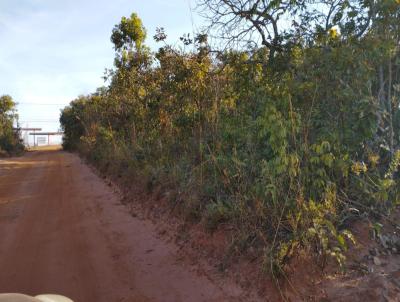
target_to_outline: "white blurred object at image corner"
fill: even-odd
[[[66,297],[58,295],[49,294],[39,295],[35,297],[28,296],[28,295],[13,293],[7,293],[5,294],[0,294],[0,302],[73,302],[72,300]]]

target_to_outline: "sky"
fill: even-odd
[[[47,131],[57,131],[59,127],[58,119],[61,109],[79,95],[91,93],[104,84],[102,77],[106,68],[111,68],[113,64],[114,52],[110,37],[112,29],[120,20],[122,16],[129,16],[133,11],[138,14],[147,30],[147,43],[154,51],[159,46],[152,40],[156,27],[164,27],[168,36],[168,42],[175,43],[182,34],[192,32],[198,28],[198,18],[193,9],[195,5],[193,0],[0,0],[0,95],[9,94],[18,103],[17,107],[22,127],[37,127]]]

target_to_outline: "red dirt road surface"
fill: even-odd
[[[42,150],[28,153],[24,157],[0,160],[0,292],[19,292],[32,295],[43,293],[55,293],[67,296],[77,302],[160,301],[164,302],[195,301],[248,301],[240,298],[242,292],[236,287],[227,283],[215,283],[205,276],[197,274],[194,268],[178,260],[176,247],[159,238],[152,223],[132,217],[126,207],[120,204],[118,195],[88,168],[76,155],[57,150]]]

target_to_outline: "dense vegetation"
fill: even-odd
[[[331,1],[267,0],[203,0],[199,6],[210,22],[209,32],[192,37],[185,35],[181,38],[182,47],[177,48],[167,44],[164,29],[158,29],[153,39],[163,44],[156,53],[145,46],[146,31],[136,13],[125,19],[113,29],[111,39],[115,46],[115,68],[107,72],[108,85],[87,96],[81,96],[62,111],[61,123],[65,132],[64,148],[80,152],[107,171],[147,177],[149,188],[160,186],[169,191],[170,202],[179,208],[187,219],[200,221],[212,231],[222,223],[232,225],[237,231],[230,253],[242,253],[250,246],[258,247],[267,269],[274,274],[280,272],[290,257],[300,249],[308,249],[316,252],[322,262],[332,255],[341,265],[344,260],[343,254],[353,237],[347,229],[350,222],[361,217],[382,218],[400,201],[399,169],[400,159],[400,54],[400,6],[398,0],[337,0]],[[219,50],[208,42],[210,36],[225,47]]]
[[[6,95],[0,96],[0,156],[6,156],[18,154],[24,150],[24,146],[21,142],[18,132],[13,130],[14,122],[17,117],[15,106],[15,103],[10,96]]]

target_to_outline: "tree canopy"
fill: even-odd
[[[17,131],[13,129],[14,123],[17,117],[16,111],[15,107],[16,105],[10,95],[4,95],[0,97],[0,156],[5,155],[9,155],[13,154],[20,153],[24,148],[20,140],[19,135]]]

